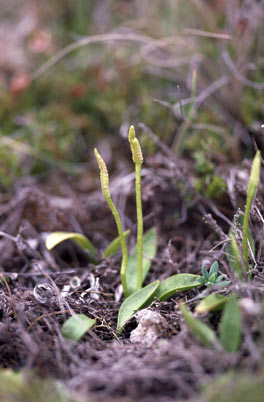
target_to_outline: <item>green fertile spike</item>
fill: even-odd
[[[133,162],[136,164],[143,164],[143,156],[142,152],[141,147],[138,140],[135,135],[135,130],[133,125],[131,126],[130,126],[128,138],[130,143],[132,155]]]
[[[103,195],[105,199],[109,199],[111,196],[110,197],[109,182],[109,177],[107,168],[105,163],[103,159],[95,147],[94,152],[94,153],[96,157],[100,171],[100,175],[101,187]]]

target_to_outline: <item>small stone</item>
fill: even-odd
[[[136,314],[135,317],[138,323],[137,328],[131,332],[130,339],[131,343],[140,343],[147,347],[149,347],[156,342],[158,338],[161,338],[164,334],[168,326],[166,320],[157,312],[153,311],[149,309],[143,309]]]

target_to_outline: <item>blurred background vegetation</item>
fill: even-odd
[[[55,167],[71,173],[87,169],[94,145],[100,141],[118,148],[130,124],[144,123],[141,136],[145,154],[152,155],[155,151],[155,145],[147,134],[148,128],[170,147],[174,153],[191,159],[201,180],[196,182],[197,192],[203,187],[203,177],[210,177],[207,197],[214,195],[224,186],[220,178],[214,176],[214,166],[225,163],[240,163],[244,157],[251,157],[254,152],[254,140],[260,148],[263,144],[264,67],[264,1],[250,0],[81,0],[49,0],[36,2],[31,0],[2,0],[0,11],[0,59],[0,182],[3,189],[10,187],[22,176],[33,175],[41,176]]]

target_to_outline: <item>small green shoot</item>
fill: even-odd
[[[122,249],[122,259],[120,272],[122,287],[123,285],[123,291],[126,298],[127,296],[126,273],[127,266],[128,254],[125,237],[124,237],[122,225],[120,217],[118,212],[111,198],[110,190],[109,185],[109,177],[107,168],[105,163],[103,159],[100,155],[96,148],[94,151],[96,157],[100,171],[100,177],[102,193],[112,213],[115,220],[119,236]]]
[[[92,328],[95,324],[96,320],[90,318],[83,314],[76,314],[66,320],[61,329],[61,332],[63,337],[77,342],[84,336],[86,332]]]
[[[249,180],[247,190],[247,197],[246,206],[243,224],[243,256],[248,269],[248,238],[249,226],[250,212],[253,201],[258,188],[260,176],[261,159],[260,155],[260,151],[257,151],[253,161]]]
[[[218,271],[219,265],[217,261],[215,261],[208,272],[205,267],[202,267],[202,276],[199,280],[200,285],[206,286],[209,287],[215,285],[223,286],[227,286],[230,282],[231,281],[223,281],[224,275],[219,275],[218,277]]]
[[[131,149],[132,154],[132,158],[135,165],[135,176],[136,198],[137,222],[137,287],[138,291],[142,286],[143,280],[143,217],[142,210],[141,187],[141,167],[143,163],[143,157],[140,144],[138,140],[135,135],[135,130],[133,125],[129,128],[129,133],[128,137]]]
[[[210,347],[214,346],[217,342],[217,338],[213,330],[208,326],[201,321],[197,319],[190,313],[185,305],[181,304],[180,307],[182,313],[186,324],[191,331],[194,335],[199,341],[199,342],[205,346]]]
[[[81,248],[86,249],[93,255],[95,255],[95,248],[88,238],[85,236],[81,234],[70,232],[54,232],[50,234],[49,234],[47,238],[45,243],[48,250],[52,249],[62,242],[69,239],[72,240],[81,247]]]
[[[232,294],[225,305],[221,320],[220,329],[220,337],[221,343],[225,351],[231,353],[235,352],[239,347],[241,339],[241,314],[236,294]]]
[[[152,296],[153,296],[159,285],[159,281],[158,280],[146,286],[129,296],[122,304],[119,310],[118,317],[117,328],[117,332],[120,333],[125,325],[128,321],[135,313],[153,300]]]

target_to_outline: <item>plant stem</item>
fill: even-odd
[[[122,259],[120,273],[121,281],[125,297],[129,296],[128,295],[126,280],[126,271],[128,258],[128,254],[125,237],[124,237],[122,225],[120,217],[118,212],[111,198],[111,197],[106,199],[106,201],[112,213],[115,220],[122,250]]]
[[[143,280],[143,215],[142,210],[141,187],[141,164],[137,164],[135,165],[136,177],[136,199],[137,221],[137,289],[141,289]]]

